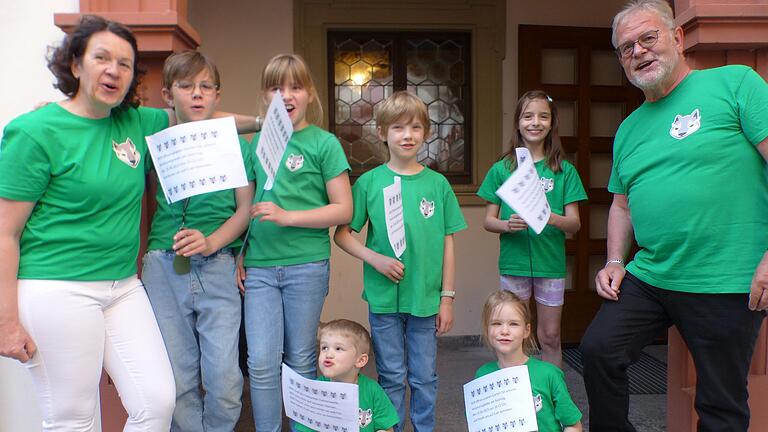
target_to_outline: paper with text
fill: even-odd
[[[474,380],[464,385],[464,393],[465,407],[469,432],[490,432],[494,431],[523,432],[538,431],[538,426],[527,365],[505,368]]]
[[[323,432],[327,431],[340,432],[359,432],[359,415],[358,386],[354,384],[310,380],[302,377],[285,364],[282,364],[282,389],[283,399],[286,415],[290,418],[314,430]]]
[[[163,130],[146,138],[154,166],[167,202],[171,204],[185,198],[205,193],[246,186],[248,183],[235,122],[233,117],[183,123]]]
[[[391,246],[397,258],[401,257],[406,247],[405,230],[404,223],[401,180],[399,176],[395,176],[393,184],[388,186],[383,189],[385,213],[385,219],[388,237]]]
[[[497,189],[496,194],[509,206],[538,234],[545,228],[550,217],[551,210],[539,177],[528,149],[522,147],[516,149],[517,159],[517,168],[507,180]]]
[[[278,170],[288,143],[293,133],[293,126],[279,89],[273,96],[266,115],[263,127],[259,136],[256,152],[259,161],[267,176],[266,182],[263,188],[265,190],[271,190],[274,184],[276,174]]]

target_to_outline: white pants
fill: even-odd
[[[43,417],[43,431],[89,432],[95,430],[95,415],[97,407],[100,376],[103,367],[115,383],[128,416],[124,431],[156,432],[169,430],[175,401],[175,386],[168,356],[151,307],[141,283],[135,275],[122,280],[89,282],[48,280],[18,280],[18,302],[21,322],[39,349],[26,365],[32,376]]]

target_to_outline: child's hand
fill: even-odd
[[[440,302],[439,311],[436,320],[437,335],[440,336],[450,331],[453,326],[454,320],[454,314],[453,305],[454,299],[450,297],[442,297]]]
[[[372,258],[370,259],[370,263],[377,271],[385,276],[395,283],[399,283],[404,277],[404,264],[396,259],[380,254],[374,253]]]
[[[260,202],[253,205],[250,212],[252,218],[257,218],[261,221],[270,221],[275,223],[280,226],[288,226],[292,225],[290,218],[290,212],[285,210],[271,202]]]
[[[173,239],[174,243],[172,247],[176,254],[188,257],[197,254],[208,256],[215,252],[212,248],[206,236],[198,230],[194,229],[182,229],[174,235]]]
[[[243,264],[243,257],[239,256],[236,261],[236,283],[241,294],[241,295],[245,295],[245,291],[244,282],[246,278],[246,271]]]
[[[507,222],[507,232],[513,233],[521,231],[527,229],[528,225],[518,214],[513,214]]]

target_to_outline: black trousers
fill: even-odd
[[[696,368],[697,379],[695,405],[699,418],[698,431],[727,432],[747,431],[749,422],[747,378],[756,338],[765,313],[748,310],[748,294],[695,294],[665,290],[647,284],[628,273],[622,283],[618,301],[605,301],[588,328],[581,345],[584,367],[584,379],[589,401],[590,432],[608,431],[613,432],[636,431],[628,419],[629,395],[627,368],[638,359],[642,349],[673,324],[677,327],[691,354]]]

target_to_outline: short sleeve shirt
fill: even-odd
[[[358,374],[358,381],[359,403],[359,427],[360,432],[374,432],[391,428],[399,422],[399,417],[390,399],[378,383],[362,374]],[[297,430],[303,432],[311,432],[315,430],[302,424],[296,424]],[[330,381],[327,377],[319,377],[318,381]]]
[[[89,281],[122,279],[136,273],[136,262],[139,246],[139,225],[146,167],[149,157],[144,137],[168,127],[168,116],[164,111],[150,108],[115,108],[107,118],[93,119],[78,116],[53,103],[15,119],[5,127],[0,152],[0,196],[9,200],[36,202],[21,237],[18,279],[47,279]]]
[[[635,237],[640,249],[626,269],[646,283],[664,289],[697,293],[745,293],[749,291],[752,276],[768,245],[768,184],[765,161],[755,146],[768,137],[768,84],[756,73],[746,66],[727,66],[721,68],[693,71],[665,97],[655,102],[645,102],[622,123],[615,138],[613,167],[609,184],[609,191],[627,196]]]
[[[173,242],[173,237],[179,229],[183,220],[185,227],[201,231],[207,237],[214,232],[232,216],[236,209],[235,189],[231,189],[207,193],[187,198],[189,201],[184,212],[184,199],[169,205],[166,200],[163,192],[159,186],[156,195],[157,208],[153,218],[149,239],[148,250],[158,249],[171,250]],[[253,161],[255,155],[251,145],[244,139],[240,137],[240,144],[247,180],[254,181]],[[226,247],[237,248],[242,245],[242,239],[237,238]]]
[[[538,236],[530,229],[514,233],[500,233],[499,272],[503,275],[540,277],[549,278],[564,278],[566,274],[565,249],[565,233],[552,225],[547,225]],[[552,213],[564,216],[566,204],[588,199],[578,173],[573,165],[567,161],[561,162],[561,170],[556,173],[543,160],[534,163]],[[516,212],[500,199],[495,192],[511,175],[512,171],[509,159],[505,158],[492,165],[477,193],[483,199],[500,207],[499,219],[507,220]],[[530,248],[528,240],[530,236]]]
[[[383,189],[394,183],[396,176],[401,178],[406,247],[400,258],[405,267],[404,278],[397,285],[371,266],[364,262],[364,286],[363,297],[369,304],[370,310],[375,313],[393,313],[400,312],[422,317],[430,316],[438,313],[442,283],[444,240],[446,236],[462,230],[467,226],[455,195],[447,179],[440,174],[426,167],[415,175],[399,175],[384,164],[362,175],[353,185],[354,215],[349,227],[358,233],[368,223],[366,246],[375,252],[394,258],[395,254],[389,241],[386,224]]]
[[[350,168],[340,143],[334,135],[314,125],[310,125],[294,133],[289,141],[275,179],[272,190],[263,191],[267,176],[258,160],[254,157],[254,168],[256,175],[256,194],[253,201],[271,201],[285,210],[308,210],[318,208],[329,204],[326,188],[326,183],[346,171]],[[245,263],[246,267],[259,267],[302,264],[330,258],[330,242],[327,228],[282,227],[272,222],[263,222],[252,220]],[[254,149],[259,138],[258,133],[253,139]]]
[[[566,385],[563,371],[552,364],[530,357],[525,364],[528,368],[539,430],[541,432],[561,432],[565,426],[572,426],[581,420],[582,414],[572,400]],[[478,369],[475,376],[477,378],[487,375],[500,369],[498,362],[489,362]]]

